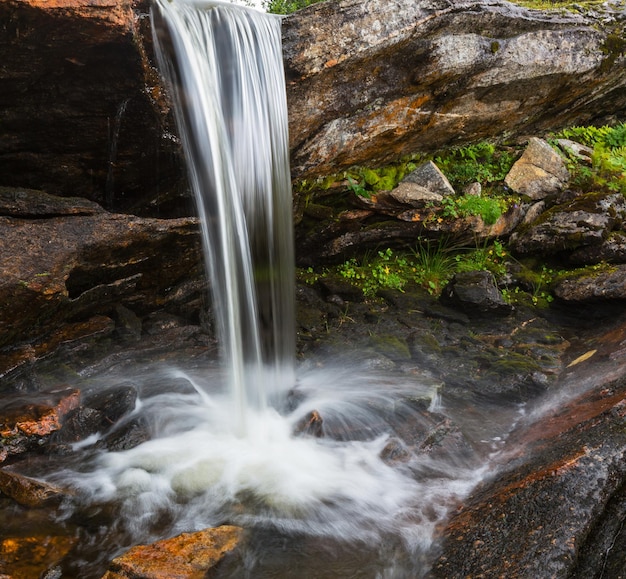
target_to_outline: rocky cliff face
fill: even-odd
[[[595,15],[530,11],[502,1],[395,0],[331,0],[298,12],[284,20],[284,52],[287,75],[293,176],[299,178],[332,173],[352,165],[384,163],[410,152],[430,151],[487,137],[532,133],[568,124],[601,121],[609,115],[625,116],[626,108],[623,1]],[[110,209],[154,215],[177,214],[190,210],[177,193],[184,187],[182,164],[164,93],[152,61],[148,3],[138,0],[1,0],[0,5],[0,49],[4,56],[0,74],[0,185],[46,189],[47,193],[88,197]]]
[[[445,146],[467,143],[489,137],[537,133],[565,125],[591,123],[611,114],[623,115],[626,108],[623,4],[616,11],[594,16],[568,13],[530,11],[504,1],[378,1],[345,0],[318,4],[285,20],[284,46],[289,86],[290,122],[294,174],[301,175],[327,173],[356,164],[383,163],[413,151],[432,151]]]

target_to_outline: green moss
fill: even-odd
[[[500,43],[497,41],[492,41],[490,45],[490,49],[492,53],[492,54],[496,54],[500,49]]]

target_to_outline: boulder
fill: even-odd
[[[522,579],[541,577],[586,577],[600,569],[607,570],[606,576],[620,577],[626,565],[625,537],[623,532],[626,435],[626,388],[622,380],[612,384],[602,384],[569,402],[560,401],[531,428],[527,425],[507,442],[510,453],[502,455],[500,468],[477,487],[441,531],[443,542],[442,550],[432,569],[432,577],[449,579],[472,577],[514,577]]]
[[[10,456],[22,453],[35,447],[39,447],[54,433],[60,429],[65,416],[78,407],[80,400],[80,391],[69,388],[59,388],[53,391],[47,392],[31,393],[24,396],[12,395],[5,395],[0,397],[2,412],[0,416],[0,463]]]
[[[203,276],[198,223],[193,217],[168,220],[148,219],[119,214],[112,214],[90,205],[78,202],[78,213],[68,213],[67,200],[47,195],[45,212],[40,211],[36,218],[29,213],[21,216],[2,216],[0,207],[0,232],[3,242],[0,264],[3,274],[0,284],[0,347],[18,343],[33,343],[32,351],[24,351],[22,358],[7,360],[7,364],[15,366],[19,362],[51,352],[61,344],[73,340],[72,336],[109,332],[114,328],[120,304],[140,317],[173,303],[193,299],[193,295],[179,289],[192,278]],[[40,194],[16,189],[16,195],[23,199],[28,196],[34,207],[39,206]]]
[[[418,185],[429,191],[437,194],[443,197],[449,195],[455,195],[454,189],[451,185],[448,180],[434,162],[429,161],[419,166],[403,178],[402,183],[413,183]]]
[[[553,289],[554,295],[566,302],[587,302],[592,301],[626,299],[626,265],[622,265],[606,268],[566,278],[556,283]]]
[[[511,234],[509,248],[520,255],[552,255],[564,252],[570,253],[580,248],[601,245],[613,230],[619,230],[626,216],[626,201],[623,195],[615,193],[592,192],[578,197],[567,203],[554,206],[538,216],[537,220]]]
[[[60,488],[42,481],[38,480],[4,469],[0,471],[0,491],[7,496],[11,497],[14,501],[23,506],[28,507],[41,507],[54,502],[59,503],[66,493]]]
[[[624,31],[619,6],[604,5],[602,13],[529,10],[505,1],[400,0],[391,4],[383,0],[343,0],[315,4],[284,19],[283,43],[286,67],[293,174],[299,177],[331,173],[355,165],[384,164],[412,152],[432,152],[451,145],[461,145],[506,134],[512,136],[539,134],[568,125],[601,122],[609,115],[623,116],[626,109]]]
[[[564,162],[557,152],[543,139],[532,137],[526,149],[520,158],[514,164],[505,178],[505,184],[516,193],[524,195],[533,200],[541,200],[562,190],[569,181],[569,174]]]
[[[225,525],[220,527],[207,529],[193,533],[186,533],[147,545],[139,545],[132,548],[124,554],[114,559],[102,579],[194,579],[207,576],[225,556],[236,548],[241,538],[242,528]]]
[[[496,282],[492,273],[488,271],[470,271],[457,273],[444,289],[441,296],[442,302],[460,308],[468,314],[481,316],[486,314],[497,315],[506,315],[512,312],[512,306],[506,302],[497,286]]]

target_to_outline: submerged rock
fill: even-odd
[[[114,559],[102,579],[195,579],[207,576],[222,560],[225,556],[236,548],[241,538],[242,528],[224,525],[220,527],[207,529],[193,533],[186,533],[147,545],[140,545],[132,548],[124,554]]]

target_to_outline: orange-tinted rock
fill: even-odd
[[[18,395],[5,395],[0,398],[0,402],[3,409],[0,413],[0,462],[4,461],[9,455],[18,454],[28,449],[61,428],[63,418],[72,410],[78,407],[80,400],[80,391],[69,388],[56,391],[30,394],[23,397]]]
[[[0,538],[0,577],[6,576],[12,579],[27,579],[41,577],[43,573],[60,562],[65,555],[69,552],[75,541],[71,536],[58,536],[40,535],[42,536],[12,537]]]
[[[53,502],[60,500],[63,495],[63,491],[59,487],[6,470],[0,470],[0,491],[14,500],[21,505],[29,507],[40,507]]]
[[[114,559],[103,579],[203,579],[208,571],[217,565],[225,555],[235,549],[241,537],[242,529],[234,526],[223,526],[192,533],[184,533],[178,536],[146,545],[135,546],[123,555]]]

